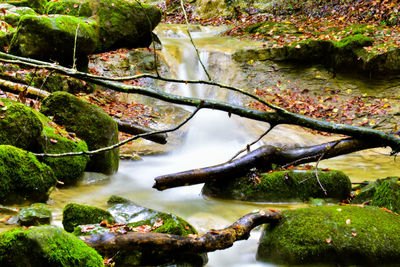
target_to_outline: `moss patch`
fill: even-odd
[[[361,188],[356,196],[351,203],[359,204],[364,203],[370,201],[370,205],[386,208],[395,212],[400,213],[400,190],[399,177],[390,177],[383,179],[379,179],[372,183]]]
[[[39,162],[33,154],[15,147],[7,145],[0,145],[0,203],[15,203],[27,201],[38,202],[45,202],[48,198],[50,189],[56,185],[57,181],[51,168],[44,164]]]
[[[79,99],[75,96],[65,92],[55,92],[45,99],[42,103],[40,111],[46,115],[50,116],[54,116],[54,121],[60,125],[66,126],[67,131],[76,133],[77,136],[85,140],[90,150],[102,148],[118,143],[118,128],[116,122],[107,114],[103,110],[96,106]],[[109,174],[118,171],[119,157],[119,148],[109,151],[92,155],[86,170],[106,173]]]
[[[40,137],[43,128],[40,121],[31,109],[24,105],[7,99],[2,98],[0,101],[5,105],[0,108],[0,144],[9,145],[13,145],[29,151],[39,151],[37,141]]]
[[[325,263],[336,264],[361,264],[374,266],[386,263],[397,263],[400,259],[400,238],[398,231],[400,224],[399,216],[374,207],[338,206],[324,206],[285,211],[282,220],[276,225],[267,226],[261,239],[258,251],[258,259],[265,261],[270,261],[289,264]]]
[[[222,181],[208,182],[203,186],[203,194],[214,197],[229,199],[252,201],[286,201],[307,200],[310,198],[332,198],[337,200],[341,200],[345,199],[349,196],[351,188],[351,183],[348,177],[342,171],[319,171],[318,176],[321,183],[328,193],[325,195],[318,182],[315,176],[315,171],[294,170],[296,171],[278,171],[270,173],[264,173],[259,176],[260,181],[250,179],[249,177],[242,177],[238,179],[230,179]]]
[[[38,117],[41,121],[43,125],[43,132],[39,142],[41,150],[45,153],[52,154],[56,154],[70,152],[76,152],[87,151],[88,149],[85,141],[70,136],[70,134],[52,122],[44,115],[35,111]],[[89,156],[85,156],[62,157],[54,158],[56,157],[43,157],[41,160],[52,168],[57,178],[66,185],[71,185],[76,183],[83,173],[89,160]]]
[[[104,266],[102,257],[93,249],[87,246],[84,242],[55,226],[43,226],[39,227],[35,227],[31,229],[23,231],[19,230],[14,230],[0,234],[0,265],[3,266],[88,266]]]
[[[69,232],[72,232],[76,226],[81,225],[88,224],[99,223],[104,220],[110,223],[114,222],[114,218],[109,212],[96,207],[89,206],[71,203],[65,206],[63,210],[63,218],[62,222],[65,230]]]

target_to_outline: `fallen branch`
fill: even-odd
[[[262,224],[276,222],[280,220],[282,212],[273,210],[263,210],[258,212],[247,214],[239,219],[229,227],[219,230],[210,230],[208,233],[200,235],[180,236],[175,235],[149,232],[147,233],[135,232],[131,232],[124,234],[110,233],[99,235],[81,236],[79,238],[102,255],[113,255],[119,251],[131,251],[148,249],[153,250],[166,252],[197,253],[202,253],[225,249],[231,247],[235,241],[244,240],[249,238],[251,230]]]
[[[263,103],[275,112],[266,112],[249,109],[242,106],[227,103],[218,101],[208,100],[186,97],[167,93],[150,87],[144,87],[114,82],[104,77],[100,77],[85,73],[46,62],[15,56],[0,52],[0,62],[4,62],[25,65],[32,67],[43,68],[56,71],[63,74],[89,82],[97,84],[119,92],[132,93],[144,95],[168,102],[182,105],[193,106],[195,107],[202,103],[202,108],[219,110],[260,121],[268,122],[274,125],[285,124],[297,125],[320,131],[341,134],[361,139],[368,139],[372,140],[380,146],[389,146],[393,149],[393,154],[400,150],[400,139],[396,135],[365,127],[333,123],[328,121],[324,121],[311,118],[298,114],[290,112],[265,101],[254,95],[238,88],[232,87],[223,87],[243,94]],[[179,82],[185,82],[184,79]],[[203,84],[207,84],[206,80]]]
[[[155,178],[155,183],[152,187],[159,190],[163,190],[181,186],[191,185],[229,178],[233,179],[247,174],[250,169],[256,168],[262,171],[267,171],[271,169],[271,164],[286,165],[293,163],[298,164],[313,162],[319,159],[326,159],[341,155],[346,154],[365,149],[379,147],[379,145],[370,141],[354,139],[344,139],[340,140],[303,148],[291,148],[283,149],[269,145],[263,146],[244,156],[235,160],[213,166],[176,173],[159,176]]]

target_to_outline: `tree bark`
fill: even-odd
[[[168,234],[147,232],[149,233],[135,232],[130,232],[125,234],[111,233],[96,235],[84,236],[78,237],[88,245],[103,255],[113,255],[119,251],[130,251],[148,249],[169,252],[179,252],[202,253],[225,249],[232,246],[235,241],[248,239],[250,235],[251,230],[261,224],[278,222],[281,217],[281,212],[274,210],[263,210],[258,212],[247,214],[239,219],[229,227],[219,230],[210,230],[208,233],[200,235],[180,236]]]
[[[155,183],[152,187],[159,190],[163,190],[176,187],[196,184],[223,179],[233,179],[244,175],[248,173],[250,169],[255,168],[262,171],[267,171],[271,169],[271,164],[285,165],[290,164],[296,165],[334,157],[340,155],[346,154],[365,149],[379,147],[380,145],[371,141],[355,139],[344,139],[303,148],[292,148],[282,149],[271,145],[263,146],[244,156],[235,160],[218,165],[176,173],[159,176],[155,178]]]

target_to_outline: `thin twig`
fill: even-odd
[[[259,141],[271,131],[274,127],[274,125],[271,125],[270,128],[261,135],[254,141],[251,143],[246,145],[246,148],[244,148],[236,153],[229,161],[226,162],[230,162],[232,161],[238,156],[242,153],[246,151],[249,151],[251,146],[258,142]]]
[[[315,170],[315,176],[320,187],[323,191],[325,195],[327,195],[327,191],[326,190],[321,183],[318,175],[318,165],[320,161],[325,154],[325,151],[319,158],[316,163]]]
[[[181,8],[183,12],[185,18],[187,29],[188,35],[193,46],[195,50],[199,61],[203,69],[207,76],[209,81],[212,81],[212,79],[205,66],[202,61],[200,57],[200,55],[199,51],[194,42],[190,32],[188,19],[187,16],[186,11],[184,7],[183,0],[180,0]]]
[[[193,118],[196,113],[202,108],[202,107],[201,103],[190,115],[182,122],[176,126],[172,128],[165,130],[151,132],[149,133],[139,134],[113,145],[106,147],[94,150],[88,151],[74,152],[70,152],[57,154],[35,153],[31,153],[34,155],[38,157],[56,157],[73,156],[90,155],[111,150],[121,146],[131,141],[153,135],[158,134],[166,133],[176,131]]]

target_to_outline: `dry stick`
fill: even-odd
[[[190,115],[182,122],[176,126],[172,128],[165,130],[151,132],[149,133],[139,134],[133,137],[127,139],[111,146],[106,147],[99,149],[88,151],[74,152],[70,152],[57,154],[35,153],[31,153],[34,155],[38,157],[54,157],[73,156],[90,155],[94,154],[111,150],[121,146],[131,141],[141,138],[153,135],[158,134],[166,133],[176,131],[193,118],[194,116],[202,107],[200,104]]]
[[[212,79],[205,66],[202,61],[200,57],[200,54],[194,42],[189,29],[189,24],[185,8],[184,7],[183,0],[180,0],[181,7],[185,18],[187,29],[188,35],[193,46],[195,50],[199,61],[209,80],[212,81]]]
[[[271,131],[275,126],[276,125],[271,125],[270,128],[261,135],[256,140],[251,143],[246,145],[246,148],[243,149],[239,151],[229,160],[226,162],[231,162],[238,156],[242,153],[246,151],[249,151],[251,146],[258,142],[259,141]]]

